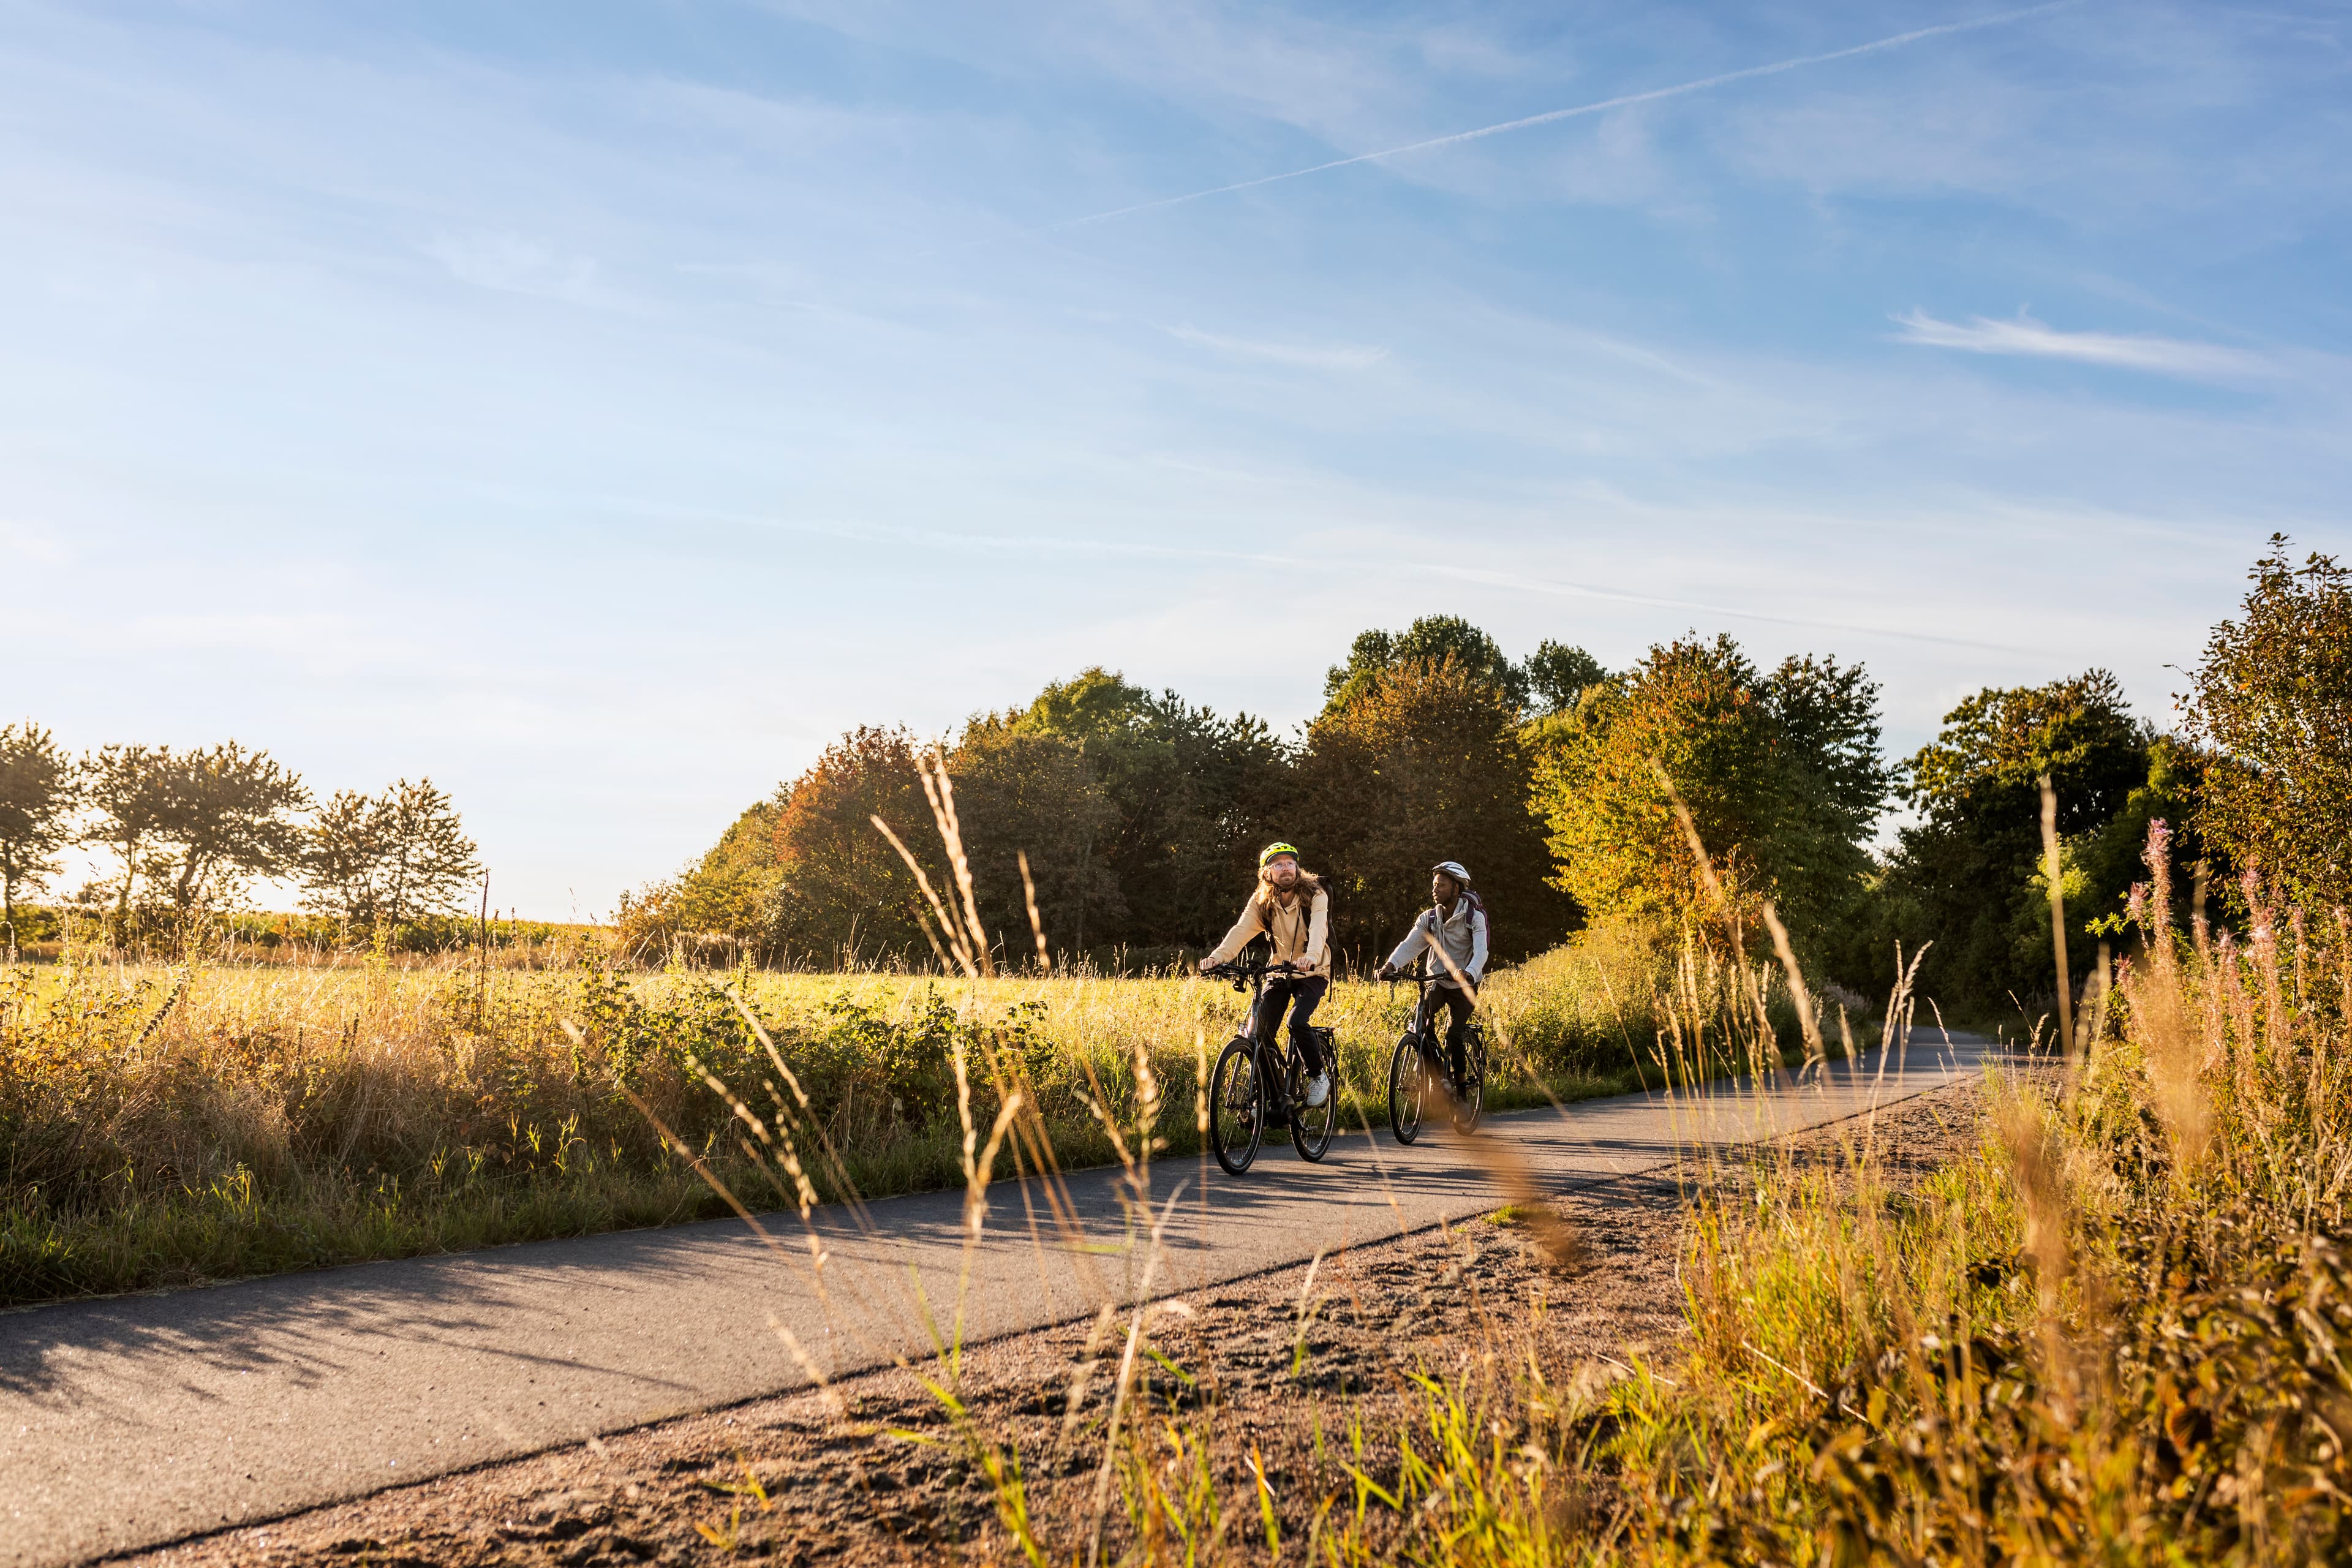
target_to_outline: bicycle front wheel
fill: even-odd
[[[1265,1095],[1257,1068],[1255,1048],[1250,1040],[1235,1037],[1221,1052],[1212,1074],[1209,1133],[1211,1145],[1223,1169],[1238,1176],[1250,1168],[1264,1135]]]
[[[1482,1119],[1485,1084],[1486,1074],[1486,1047],[1482,1030],[1473,1025],[1465,1042],[1465,1081],[1460,1085],[1453,1107],[1453,1121],[1456,1131],[1466,1134],[1475,1130]]]
[[[1428,1076],[1418,1040],[1409,1033],[1398,1041],[1390,1069],[1388,1094],[1389,1120],[1392,1133],[1400,1143],[1411,1145],[1420,1133],[1429,1091]]]

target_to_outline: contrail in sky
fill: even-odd
[[[2077,4],[2080,0],[2049,0],[2042,4],[1991,16],[1923,27],[1840,49],[1744,68],[1675,85],[1633,93],[1329,161],[1306,167],[1054,222],[1024,232],[1040,234],[1080,226],[1423,151],[1446,147],[1499,134],[1706,90],[1727,84],[1905,47],[1929,38],[2000,26]]]

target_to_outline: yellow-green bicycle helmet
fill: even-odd
[[[1300,851],[1293,845],[1286,842],[1276,842],[1265,847],[1258,857],[1258,867],[1262,871],[1276,856],[1288,855],[1297,860],[1301,858]]]

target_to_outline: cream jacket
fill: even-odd
[[[1254,893],[1238,920],[1202,963],[1212,965],[1229,962],[1263,931],[1272,937],[1272,963],[1291,963],[1304,975],[1328,975],[1328,896],[1318,887],[1302,908],[1302,900],[1295,896],[1286,906],[1278,897],[1261,908]]]

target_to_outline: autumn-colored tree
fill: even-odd
[[[2352,577],[2333,557],[2314,552],[2298,567],[2290,560],[2287,539],[2273,535],[2270,552],[2256,563],[2239,618],[2223,621],[2211,634],[2187,695],[2185,731],[2212,753],[2196,822],[2213,847],[2242,865],[2251,865],[2275,888],[2311,910],[2352,904]]]
[[[772,834],[777,875],[770,931],[780,951],[829,961],[849,953],[866,960],[919,957],[929,951],[919,921],[923,900],[914,877],[870,820],[879,815],[919,858],[934,887],[945,894],[951,884],[916,765],[917,738],[902,728],[862,727],[843,736],[788,788],[776,812]]]
[[[1483,668],[1446,656],[1433,664],[1403,662],[1355,685],[1349,696],[1310,726],[1296,778],[1294,824],[1284,831],[1302,847],[1307,865],[1332,879],[1338,941],[1343,949],[1367,957],[1400,936],[1428,897],[1429,868],[1443,858],[1465,862],[1488,907],[1496,956],[1513,959],[1558,942],[1570,927],[1574,910],[1552,882],[1542,823],[1531,806],[1532,767],[1514,698]]]
[[[79,774],[74,761],[56,745],[52,733],[28,721],[0,727],[0,943],[12,962],[16,954],[16,905],[20,893],[39,888],[59,867],[54,854],[72,840],[71,818],[79,798]]]
[[[1769,897],[1792,929],[1813,940],[1853,908],[1869,868],[1865,839],[1883,805],[1888,780],[1878,752],[1876,689],[1862,669],[1824,658],[1790,658],[1769,674],[1759,670],[1727,636],[1706,641],[1694,637],[1655,647],[1621,679],[1589,688],[1573,709],[1535,728],[1539,758],[1537,794],[1559,867],[1558,881],[1594,920],[1644,916],[1719,929],[1686,834],[1677,821],[1661,773],[1687,805],[1722,887],[1743,917]]]

